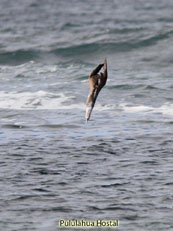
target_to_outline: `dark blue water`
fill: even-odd
[[[18,231],[29,230],[52,231],[59,230],[58,223],[60,219],[110,220],[119,219],[120,225],[117,230],[144,231],[173,230],[173,167],[173,69],[172,65],[173,59],[173,0],[120,1],[116,0],[104,1],[78,0],[68,1],[54,0],[44,1],[0,0],[0,128],[0,230],[7,231]],[[98,64],[103,62],[105,56],[108,61],[108,79],[107,84],[100,93],[98,98],[89,123],[85,124],[85,103],[89,92],[88,79],[89,74]]]

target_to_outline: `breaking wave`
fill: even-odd
[[[89,43],[84,43],[84,41],[78,41],[77,45],[67,46],[44,50],[34,49],[33,48],[29,49],[24,49],[13,51],[1,51],[0,56],[0,64],[16,65],[31,61],[40,59],[44,59],[48,56],[52,56],[53,58],[57,56],[66,58],[69,57],[75,58],[76,57],[90,55],[100,53],[102,53],[127,52],[133,50],[142,48],[155,45],[156,44],[161,40],[167,39],[171,37],[173,33],[173,31],[167,31],[169,32],[162,33],[145,38],[139,39],[134,39],[123,41],[113,41],[105,40]]]
[[[65,109],[80,108],[78,109],[84,108],[84,104],[74,104],[66,105],[64,104],[68,102],[74,97],[67,96],[62,93],[56,94],[44,91],[38,91],[36,92],[23,92],[19,93],[15,92],[8,92],[10,93],[4,92],[0,92],[0,108],[7,109],[34,109]]]

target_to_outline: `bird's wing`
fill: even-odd
[[[100,70],[104,65],[105,64],[100,64],[90,73],[90,77],[93,76],[97,75]]]

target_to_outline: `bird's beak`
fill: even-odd
[[[90,102],[90,104],[86,106],[86,114],[85,119],[86,117],[86,122],[89,122],[87,121],[91,118],[90,117],[93,107],[91,104]]]

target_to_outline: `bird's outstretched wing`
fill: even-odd
[[[99,64],[91,73],[88,80],[90,89],[89,95],[86,104],[86,121],[88,121],[90,119],[91,113],[93,109],[98,95],[100,91],[104,86],[106,83],[108,75],[107,72],[107,60],[105,57],[104,64]],[[100,71],[103,66],[104,68],[104,72],[99,74],[98,72]]]

